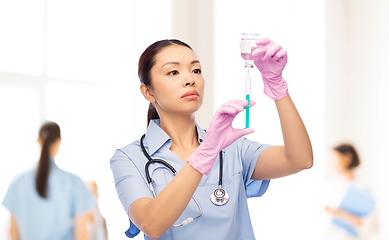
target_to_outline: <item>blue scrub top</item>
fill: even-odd
[[[26,240],[63,240],[74,239],[74,232],[73,228],[75,215],[91,210],[96,206],[93,196],[84,184],[80,177],[71,173],[65,171],[58,168],[53,160],[51,160],[51,167],[48,184],[48,198],[44,199],[39,196],[35,187],[35,182],[36,168],[27,171],[14,178],[6,194],[2,204],[14,215],[21,239]]]
[[[241,137],[223,151],[223,187],[229,195],[229,200],[224,206],[215,206],[210,199],[211,195],[218,186],[219,174],[219,156],[208,176],[203,176],[199,185],[194,194],[202,208],[203,212],[202,216],[186,226],[176,227],[171,227],[158,239],[242,239],[246,240],[255,239],[248,210],[247,198],[262,196],[267,190],[270,180],[263,181],[250,179],[254,170],[259,155],[267,146]],[[141,149],[139,139],[115,152],[110,162],[118,195],[126,213],[133,202],[142,197],[154,197],[148,186],[145,171],[146,158]],[[160,120],[151,120],[144,141],[144,145],[150,156],[155,159],[163,159],[173,166],[178,172],[186,164],[170,150],[172,140],[159,126]],[[174,176],[164,165],[157,163],[152,163],[149,168],[156,194],[159,194]],[[175,224],[179,224],[189,217],[195,217],[199,215],[199,210],[192,198],[187,207]],[[130,220],[130,227],[125,234],[129,237],[135,237],[140,232]],[[198,140],[200,144],[206,132],[197,125]],[[151,239],[146,234],[144,239]]]

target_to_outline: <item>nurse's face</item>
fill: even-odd
[[[351,159],[351,158],[350,154],[343,154],[337,151],[333,150],[331,152],[330,165],[332,168],[338,172],[342,173],[348,170],[348,168],[346,168],[350,165]]]
[[[185,46],[175,45],[171,45],[162,49],[155,57],[155,64],[151,70],[151,83],[152,87],[149,89],[155,100],[156,107],[160,115],[165,113],[170,114],[187,114],[191,115],[199,109],[202,104],[204,89],[204,81],[201,70],[201,65],[197,57],[193,51]]]

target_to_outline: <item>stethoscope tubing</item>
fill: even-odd
[[[152,184],[152,180],[148,169],[150,164],[155,163],[160,163],[162,164],[171,170],[174,176],[176,175],[176,171],[172,165],[161,159],[152,159],[145,149],[143,142],[145,136],[144,134],[141,138],[140,143],[142,150],[148,161],[145,165],[145,170],[146,176],[150,190],[151,190],[154,197],[155,199],[156,195],[156,194]],[[200,214],[197,216],[193,218],[190,217],[185,220],[181,223],[176,225],[173,225],[173,227],[178,227],[186,225],[190,223],[194,220],[199,218],[203,213],[201,206],[195,196],[193,195],[192,197],[198,207]]]
[[[145,137],[145,134],[141,137],[140,142],[141,148],[148,161],[145,165],[145,169],[146,177],[149,185],[152,181],[149,171],[149,165],[153,163],[160,163],[164,165],[168,168],[174,173],[172,174],[176,174],[176,171],[174,167],[164,160],[160,159],[152,159],[150,155],[147,152],[144,146],[143,141]],[[222,151],[220,151],[219,156],[219,166],[220,164],[219,171],[219,187],[223,186],[222,185],[223,167],[223,162]]]
[[[144,154],[148,160],[146,164],[145,165],[145,172],[147,180],[149,187],[155,199],[156,195],[156,194],[152,184],[152,179],[150,175],[149,168],[150,164],[154,163],[158,163],[162,164],[169,169],[170,169],[174,176],[176,175],[176,171],[174,167],[167,162],[161,159],[154,159],[149,155],[144,146],[143,141],[145,137],[145,133],[141,138],[140,141],[140,145],[142,150]],[[213,194],[211,196],[211,201],[216,205],[224,205],[228,200],[228,195],[222,188],[223,165],[223,160],[222,151],[220,151],[219,156],[220,167],[219,168],[219,188],[215,190]],[[199,209],[200,213],[197,217],[193,218],[190,217],[185,220],[180,224],[176,225],[173,225],[173,227],[177,227],[186,225],[190,223],[194,220],[199,218],[202,214],[203,212],[201,206],[195,196],[193,195],[192,197]],[[223,200],[221,203],[213,198],[215,198],[215,194],[217,190],[221,190],[226,196],[226,198],[224,198],[224,194],[222,200]]]

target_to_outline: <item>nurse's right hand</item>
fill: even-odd
[[[247,100],[232,100],[222,105],[216,112],[212,119],[208,130],[206,131],[204,139],[200,146],[197,148],[187,160],[187,162],[204,175],[208,175],[213,166],[214,163],[219,152],[230,145],[238,139],[255,131],[251,128],[243,129],[236,129],[232,127],[232,122],[239,112],[243,111],[247,105]],[[254,105],[255,101],[250,101],[250,107]]]

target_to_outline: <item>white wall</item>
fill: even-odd
[[[389,109],[387,95],[389,84],[389,2],[384,0],[367,1],[333,0],[327,0],[327,31],[327,53],[326,70],[327,74],[326,83],[326,148],[330,148],[339,143],[346,141],[353,143],[359,151],[362,163],[360,171],[360,175],[368,182],[377,198],[380,227],[379,239],[389,239],[389,233],[389,189],[386,184],[389,180],[387,172],[389,165],[387,150],[389,143],[388,133]]]
[[[203,104],[199,111],[196,114],[196,121],[202,128],[207,128],[213,115],[214,110],[213,107],[214,100],[213,96],[214,90],[214,56],[213,52],[214,46],[214,21],[213,17],[214,13],[214,5],[213,0],[181,1],[183,0],[172,0],[172,32],[173,38],[179,39],[190,45],[197,55],[200,60],[202,68],[202,73],[205,80],[205,88]]]

